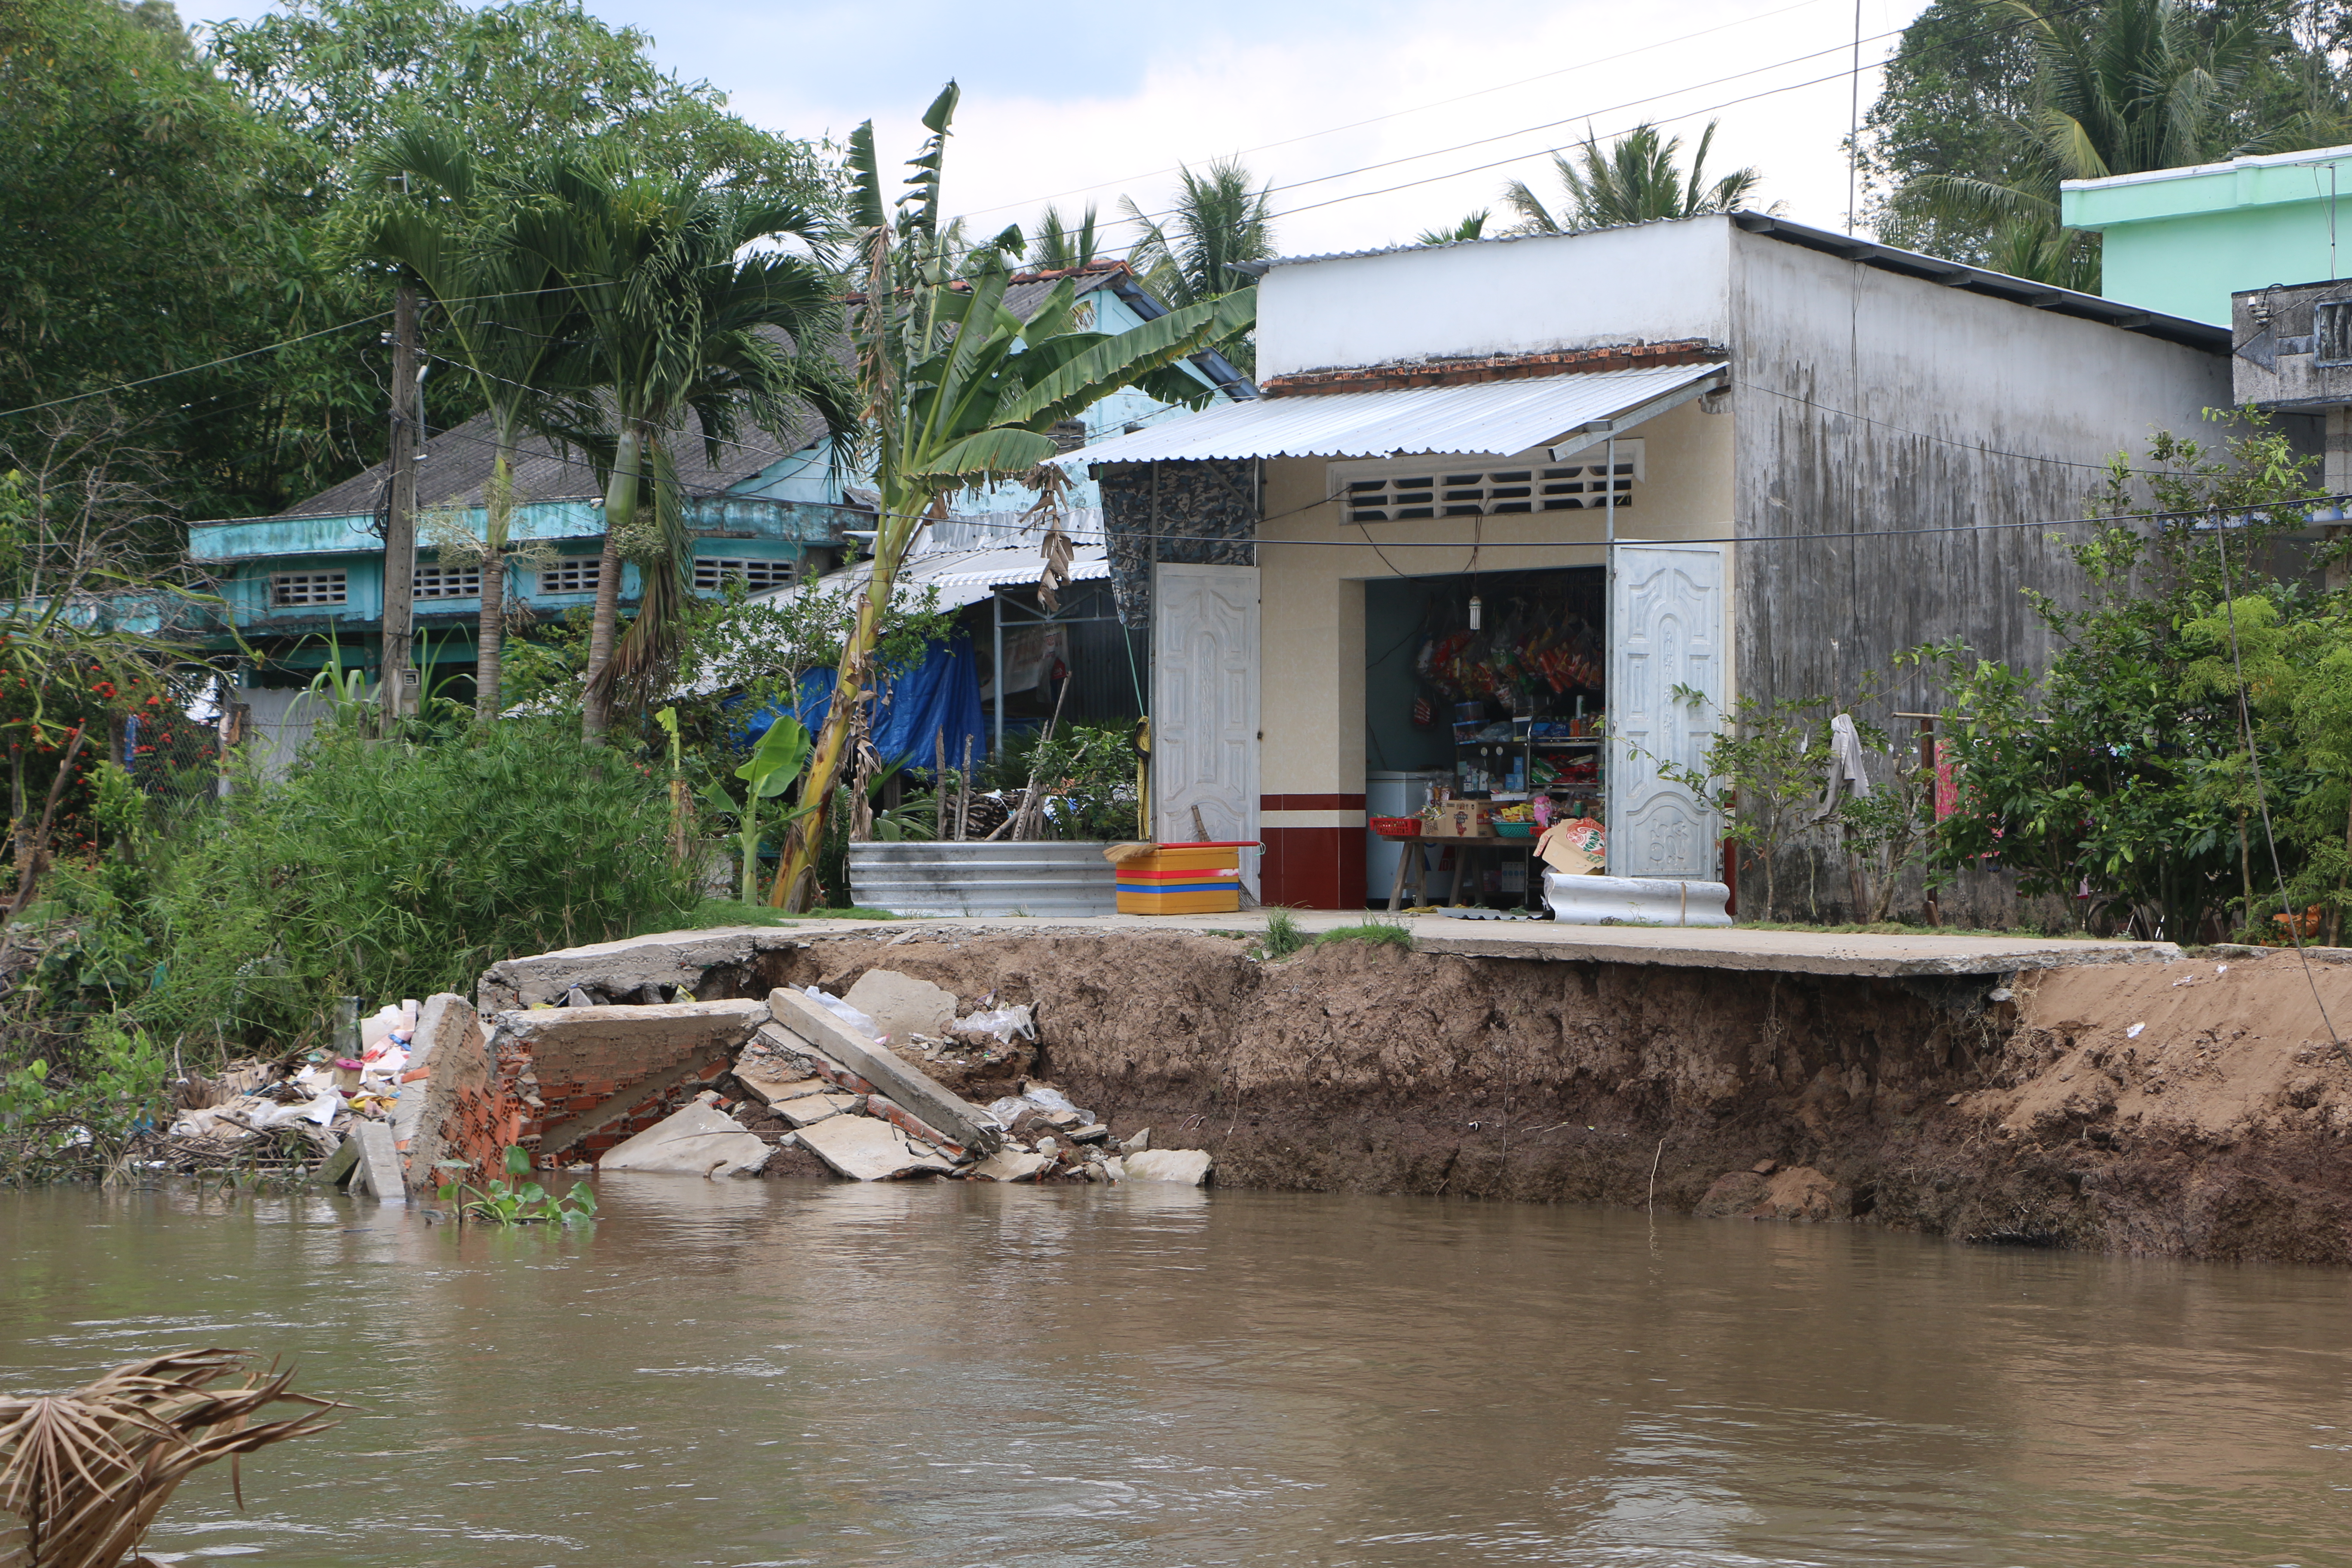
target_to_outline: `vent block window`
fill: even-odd
[[[347,574],[342,570],[305,572],[279,572],[271,575],[271,604],[278,606],[339,605],[348,603]]]
[[[793,581],[793,562],[761,558],[697,557],[695,563],[694,585],[698,591],[718,593],[729,581],[743,583],[751,592],[790,585]]]
[[[1606,509],[1612,490],[1617,510],[1633,506],[1635,482],[1644,479],[1643,443],[1637,438],[1617,441],[1613,476],[1605,445],[1580,452],[1567,462],[1553,461],[1543,448],[1507,459],[1468,458],[1448,466],[1442,458],[1332,463],[1328,466],[1329,495],[1341,501],[1349,522],[1391,521]]]
[[[481,570],[478,566],[467,568],[419,565],[415,572],[413,595],[417,598],[443,598],[478,597],[481,592]]]
[[[569,557],[545,567],[538,574],[539,592],[543,595],[572,595],[595,593],[599,585],[601,560],[597,557]]]
[[[2314,342],[2315,362],[2323,364],[2352,363],[2352,300],[2322,301],[2314,307]]]

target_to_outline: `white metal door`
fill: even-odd
[[[1213,841],[1255,841],[1258,836],[1259,766],[1259,570],[1254,566],[1159,564],[1154,580],[1152,773],[1157,837],[1165,843],[1195,839],[1194,807]],[[1258,887],[1258,856],[1252,850],[1240,858],[1244,879],[1255,895]]]
[[[1723,552],[1718,545],[1622,544],[1615,546],[1608,630],[1610,647],[1608,702],[1609,768],[1608,871],[1614,876],[1719,879],[1719,816],[1688,787],[1660,777],[1662,764],[1697,766],[1708,744],[1725,689],[1723,636]]]

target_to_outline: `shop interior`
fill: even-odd
[[[1542,907],[1540,873],[1531,853],[1538,820],[1606,819],[1605,748],[1601,739],[1606,678],[1606,569],[1590,567],[1368,581],[1365,586],[1367,813],[1373,817],[1414,816],[1434,797],[1488,801],[1498,826],[1495,838],[1412,843],[1367,831],[1367,899],[1375,908],[1386,906],[1402,854],[1422,853],[1431,901],[1505,909]]]

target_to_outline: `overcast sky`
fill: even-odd
[[[1156,211],[1167,202],[1177,165],[1235,153],[1274,192],[1277,247],[1293,254],[1383,247],[1490,205],[1509,178],[1553,188],[1547,151],[1594,130],[1605,139],[1649,118],[1693,143],[1710,117],[1721,120],[1709,170],[1754,164],[1764,175],[1756,204],[1828,228],[1844,226],[1856,0],[1690,0],[1675,6],[1524,0],[1305,0],[1020,9],[927,0],[757,4],[745,0],[587,0],[596,16],[650,33],[664,68],[722,89],[738,112],[779,132],[841,137],[871,117],[887,159],[914,152],[919,112],[950,75],[965,89],[948,162],[947,207],[989,227],[1032,220],[1048,197],[1073,215],[1092,197],[1109,219],[1124,194]],[[1884,58],[1926,0],[1859,0],[1864,66]],[[260,13],[255,0],[186,0],[182,12],[191,22]],[[1866,110],[1880,79],[1865,68],[1859,95]]]

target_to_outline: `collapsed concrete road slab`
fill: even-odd
[[[727,1072],[734,1055],[768,1017],[767,1006],[751,1000],[643,1005],[612,1005],[509,1011],[496,1017],[499,1052],[527,1060],[540,1102],[535,1120],[539,1158],[554,1158],[574,1151],[593,1157],[603,1153],[668,1115],[681,1091]]]
[[[559,1002],[576,985],[608,996],[642,994],[646,986],[667,987],[694,997],[747,994],[764,959],[797,951],[803,943],[793,931],[770,927],[738,927],[654,934],[503,961],[486,970],[478,984],[478,1004],[486,1015]]]
[[[838,1174],[857,1181],[888,1180],[906,1176],[950,1173],[956,1168],[953,1162],[940,1152],[915,1142],[890,1122],[862,1115],[837,1115],[798,1131],[794,1136]]]
[[[771,1156],[772,1147],[714,1103],[709,1093],[605,1153],[598,1162],[599,1172],[634,1172],[691,1175],[711,1179],[756,1174]]]
[[[779,987],[769,997],[768,1007],[777,1026],[870,1082],[876,1090],[966,1149],[985,1156],[1003,1146],[1003,1131],[986,1111],[959,1097],[877,1043],[862,1038],[828,1010],[802,993]]]

